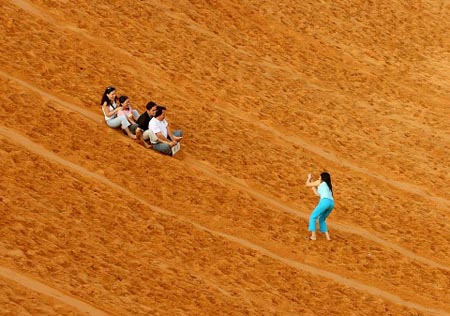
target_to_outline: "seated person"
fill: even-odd
[[[139,116],[139,112],[131,107],[131,103],[129,97],[122,95],[119,99],[119,103],[122,108],[122,109],[118,111],[118,115],[125,115],[131,124],[135,124]]]
[[[130,130],[131,123],[128,120],[124,115],[119,115],[118,112],[122,110],[123,107],[117,106],[116,102],[117,98],[114,86],[110,86],[105,89],[102,98],[101,103],[102,111],[103,111],[106,123],[109,127],[114,128],[121,126],[122,130],[132,139],[136,139],[136,136]]]
[[[123,108],[117,112],[118,116],[122,115],[125,116],[130,123],[131,124],[129,128],[131,133],[136,136],[137,140],[139,140],[143,143],[142,135],[142,131],[139,127],[139,126],[136,122],[136,121],[139,117],[139,112],[131,107],[131,103],[129,97],[122,95],[119,99],[120,106]]]
[[[157,138],[149,128],[149,124],[150,120],[154,117],[157,107],[157,106],[156,102],[151,101],[147,103],[146,107],[146,111],[140,115],[136,122],[139,126],[139,127],[143,132],[143,137],[144,145],[147,149],[152,147],[152,141],[157,143]],[[150,144],[146,142],[149,140]]]
[[[170,127],[168,123],[165,118],[166,116],[166,108],[163,106],[157,106],[156,112],[154,117],[150,121],[149,125],[149,129],[156,135],[158,142],[152,142],[152,148],[157,151],[164,153],[162,154],[172,155],[172,150],[170,149],[178,143],[178,142],[182,140],[182,130],[177,130],[172,132]]]

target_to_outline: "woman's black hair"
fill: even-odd
[[[162,114],[165,109],[166,111],[166,107],[162,106],[159,106],[158,104],[155,115],[154,117],[158,117]]]
[[[154,106],[158,106],[157,105],[154,101],[151,101],[147,103],[146,108],[147,110],[151,110]]]
[[[333,196],[332,186],[331,179],[331,178],[330,174],[326,172],[322,172],[320,175],[322,181],[326,183],[328,186]]]
[[[102,105],[106,102],[108,106],[112,105],[112,103],[110,99],[109,99],[107,95],[113,91],[116,90],[115,87],[111,86],[108,86],[105,90],[102,97],[101,102],[100,104]]]
[[[129,99],[128,96],[124,95],[123,95],[119,97],[119,103],[122,105],[125,101]]]

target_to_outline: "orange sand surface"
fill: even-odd
[[[450,315],[450,123],[450,2],[446,0],[363,0],[248,1],[226,0],[119,1],[31,0],[1,0],[0,35],[2,42],[0,57],[0,178],[0,315]],[[120,132],[106,127],[99,103],[107,85],[116,85],[118,95],[126,94],[141,113],[149,100],[168,106],[168,119],[174,129],[182,128],[185,135],[180,152],[172,158],[144,148]],[[306,240],[308,218],[318,199],[304,185],[307,174],[325,170],[332,174],[336,206],[328,221],[332,242],[320,236],[316,242]]]

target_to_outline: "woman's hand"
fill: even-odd
[[[315,187],[319,186],[321,182],[320,177],[318,180],[314,180],[313,175],[310,173],[307,178],[306,182],[306,186],[311,187]]]

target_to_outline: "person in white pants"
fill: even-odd
[[[121,106],[117,106],[116,101],[117,100],[115,87],[109,85],[105,90],[102,97],[101,104],[102,109],[105,119],[107,125],[112,128],[116,128],[121,127],[128,136],[133,139],[136,139],[136,136],[132,134],[129,128],[131,125],[126,116],[117,114],[118,112],[123,110]]]

